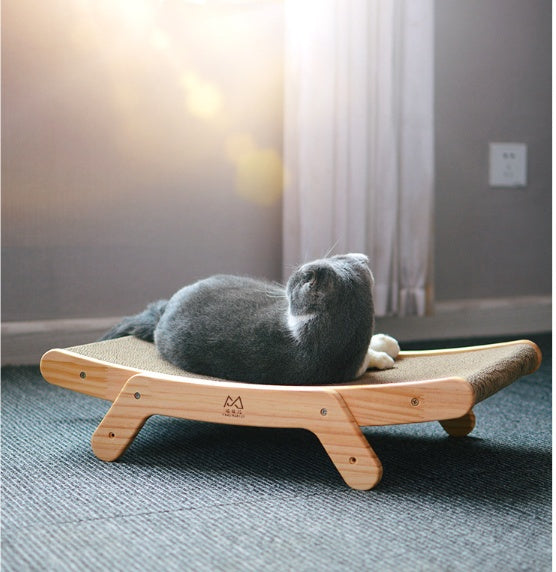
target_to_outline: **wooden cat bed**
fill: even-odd
[[[47,351],[41,361],[41,373],[49,383],[114,402],[92,436],[92,447],[96,456],[105,461],[114,461],[124,453],[149,417],[159,415],[210,422],[252,426],[308,429],[317,436],[346,483],[354,489],[371,489],[381,480],[383,466],[359,427],[438,421],[450,436],[466,436],[475,426],[473,406],[519,378],[536,370],[541,363],[541,352],[534,343],[526,340],[481,346],[442,350],[401,352],[393,369],[381,371],[370,370],[361,378],[351,383],[319,386],[261,385],[231,382],[190,374],[171,365],[159,356],[153,344],[130,337]]]

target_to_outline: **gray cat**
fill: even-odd
[[[166,360],[187,371],[230,380],[268,384],[309,385],[344,382],[355,379],[371,367],[383,369],[393,367],[399,348],[394,338],[380,334],[373,337],[374,315],[372,292],[373,278],[364,254],[346,254],[314,261],[301,266],[291,276],[285,288],[275,284],[244,277],[217,275],[182,288],[169,299],[152,303],[140,314],[126,318],[101,339],[111,339],[129,335],[154,342],[159,352]]]

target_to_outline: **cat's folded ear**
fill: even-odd
[[[346,255],[350,257],[351,257],[360,262],[366,265],[368,265],[369,261],[368,257],[364,254],[360,253],[350,253]]]
[[[363,265],[368,269],[370,276],[371,286],[374,286],[374,277],[370,268],[369,263],[369,259],[367,255],[360,253],[350,253],[346,256],[348,256],[354,259],[358,262]]]

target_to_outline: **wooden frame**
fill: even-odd
[[[521,376],[532,372],[540,365],[541,355],[538,346],[526,340],[493,345],[425,352],[402,352],[393,371],[370,371],[361,379],[348,384],[315,386],[259,385],[211,379],[180,372],[159,358],[153,345],[130,337],[71,348],[50,350],[41,359],[41,372],[48,382],[76,391],[111,401],[112,405],[92,436],[92,447],[96,456],[105,461],[114,461],[123,454],[150,416],[161,415],[210,422],[264,427],[302,428],[312,431],[318,438],[346,483],[354,489],[372,489],[382,478],[382,464],[359,427],[438,421],[450,436],[465,436],[474,428],[475,422],[472,406]],[[146,355],[150,365],[133,365],[135,355],[140,363]],[[437,375],[444,362],[449,362],[446,375]],[[409,372],[415,371],[415,379],[403,377]],[[108,348],[110,359],[104,356]]]

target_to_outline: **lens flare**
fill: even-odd
[[[191,114],[197,117],[205,119],[209,119],[217,115],[222,108],[223,104],[223,98],[221,92],[215,85],[200,78],[200,76],[194,72],[185,72],[181,79],[181,84],[186,94],[186,107]]]
[[[262,148],[257,145],[251,135],[243,133],[237,133],[232,135],[227,139],[225,149],[228,159],[234,164],[236,171],[236,180],[235,184],[238,195],[251,202],[266,206],[272,206],[279,200],[282,194],[283,182],[283,172],[284,168],[282,159],[278,152],[271,148]]]

